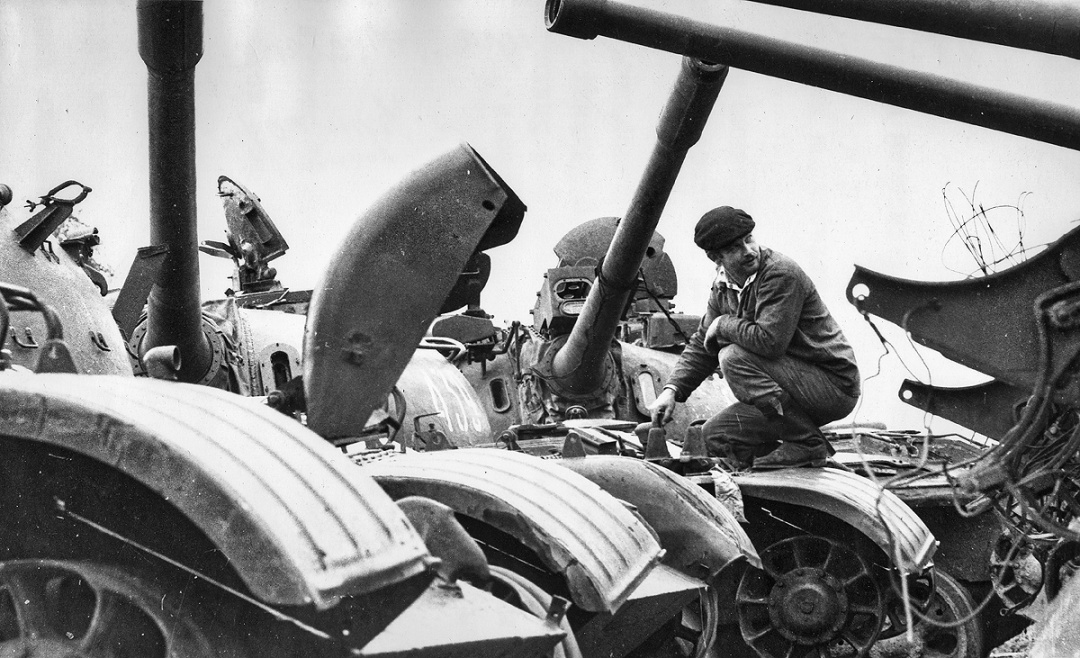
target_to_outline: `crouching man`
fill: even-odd
[[[833,450],[818,427],[851,413],[860,396],[860,378],[853,351],[807,275],[793,259],[756,243],[753,234],[755,221],[743,211],[725,205],[705,213],[695,227],[694,241],[718,267],[704,317],[651,409],[654,425],[669,422],[676,404],[684,401],[718,366],[738,402],[721,411],[702,427],[711,455],[730,459],[738,468],[775,468],[824,465]]]

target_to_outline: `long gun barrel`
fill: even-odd
[[[137,7],[140,54],[148,69],[149,167],[151,230],[151,244],[168,246],[168,254],[150,294],[147,305],[147,332],[139,348],[140,356],[153,347],[175,344],[180,350],[182,361],[179,377],[184,381],[198,381],[209,368],[212,356],[210,345],[202,330],[197,239],[195,151],[194,72],[202,54],[202,2],[189,0],[140,0]]]
[[[988,128],[1080,151],[1080,110],[943,77],[793,43],[742,30],[712,25],[675,15],[607,0],[547,0],[545,20],[549,31],[585,39],[603,36],[678,54],[718,62],[738,68]]]
[[[1080,60],[1080,5],[1070,2],[1034,0],[891,0],[887,2],[868,0],[752,0],[761,3],[928,32],[1072,58]]]
[[[687,153],[699,139],[727,74],[727,67],[691,58],[684,58],[679,77],[663,111],[657,129],[657,142],[628,209],[619,224],[581,314],[565,344],[553,359],[553,373],[562,386],[576,392],[587,392],[595,389],[603,379],[605,361],[622,315],[633,289],[648,246]]]

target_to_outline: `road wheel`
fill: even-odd
[[[224,658],[238,655],[232,646],[223,646],[221,637],[206,620],[196,620],[196,606],[158,587],[151,579],[134,571],[92,562],[33,559],[0,562],[0,658],[118,658],[125,657],[156,658]]]
[[[916,618],[913,627],[913,640],[909,640],[906,633],[900,633],[894,637],[877,642],[870,653],[872,658],[907,658],[914,656],[921,658],[983,658],[987,650],[982,615],[973,614],[976,606],[968,589],[947,573],[939,570],[935,574],[936,589],[924,614]],[[958,620],[966,620],[958,624]]]
[[[886,620],[882,593],[865,562],[857,553],[838,543],[819,536],[801,535],[776,542],[760,553],[763,569],[748,568],[742,577],[736,598],[739,625],[744,641],[761,656],[780,658],[803,658],[839,655],[866,656]]]

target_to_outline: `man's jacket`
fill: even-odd
[[[721,281],[714,282],[705,315],[681,356],[666,385],[675,387],[676,400],[683,402],[718,365],[717,353],[708,351],[704,343],[706,331],[715,318],[719,317],[720,348],[733,343],[766,358],[777,358],[784,354],[822,368],[842,391],[853,396],[859,395],[859,375],[853,350],[819,295],[812,281],[795,261],[776,251],[761,246],[759,268],[754,279],[744,289],[741,296]]]

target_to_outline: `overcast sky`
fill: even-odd
[[[338,239],[372,200],[413,169],[460,142],[471,142],[530,207],[517,240],[492,252],[494,271],[483,304],[499,321],[526,320],[543,271],[556,263],[551,249],[563,233],[581,220],[623,214],[653,146],[656,119],[680,67],[680,57],[606,39],[584,41],[545,32],[542,0],[218,1],[205,5],[205,54],[196,71],[198,200],[201,239],[223,239],[224,222],[214,185],[222,173],[254,189],[293,248],[275,264],[285,285],[311,288]],[[680,275],[679,311],[702,311],[712,266],[692,244],[692,226],[706,209],[727,204],[744,208],[758,220],[758,241],[794,257],[809,272],[855,346],[867,384],[859,420],[888,420],[893,427],[920,425],[921,415],[895,400],[904,369],[892,355],[873,379],[882,350],[870,329],[844,299],[844,288],[856,263],[893,275],[924,280],[956,279],[976,266],[951,239],[947,199],[962,216],[972,195],[977,206],[1022,206],[1023,224],[1009,207],[989,213],[996,230],[1015,240],[1021,224],[1025,244],[1049,243],[1080,219],[1080,154],[1065,149],[732,69],[703,138],[687,159],[659,228]],[[146,70],[137,53],[134,3],[127,0],[1,0],[0,5],[0,180],[14,189],[18,207],[64,180],[75,179],[95,188],[77,214],[100,229],[119,286],[137,247],[147,244]],[[1079,106],[1075,61],[728,0],[649,3],[677,13]],[[228,284],[229,263],[202,257],[205,295],[218,295]],[[967,384],[977,379],[934,363],[934,384]],[[901,331],[886,329],[892,341],[905,343]],[[904,359],[919,368],[909,348]]]

